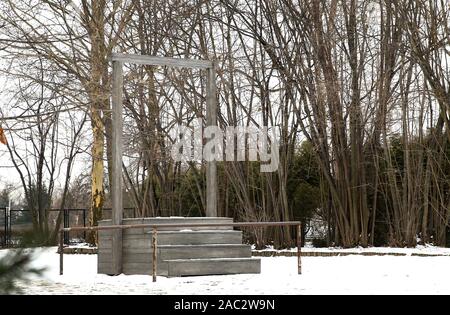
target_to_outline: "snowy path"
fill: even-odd
[[[189,294],[235,294],[240,295],[257,294],[450,294],[450,257],[405,257],[381,256],[369,257],[357,256],[335,257],[303,257],[303,276],[296,275],[296,258],[292,257],[262,258],[262,275],[211,276],[207,277],[167,278],[159,277],[157,283],[152,283],[150,276],[128,276],[110,277],[96,274],[96,255],[65,255],[65,276],[58,276],[58,256],[55,248],[43,250],[34,265],[48,267],[44,279],[34,279],[22,284],[24,292],[30,294]],[[1,256],[6,251],[0,251]]]

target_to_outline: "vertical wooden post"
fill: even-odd
[[[123,217],[123,187],[122,171],[123,133],[123,119],[122,115],[123,99],[122,93],[123,85],[123,62],[113,61],[112,88],[112,173],[111,193],[112,199],[112,225],[121,225]],[[112,272],[114,275],[118,275],[122,273],[122,249],[122,229],[115,229],[112,234]]]
[[[155,228],[153,228],[152,239],[152,270],[153,282],[156,282],[157,280],[157,229]]]
[[[301,254],[302,236],[302,227],[300,223],[297,227],[297,247],[298,265],[298,274],[301,275],[302,273]]]
[[[60,275],[63,275],[64,271],[64,236],[64,232],[61,228],[59,235],[59,245],[60,263]]]
[[[86,209],[83,209],[83,227],[86,227]],[[86,242],[86,231],[84,231],[83,234],[84,242]],[[98,234],[97,236],[97,241],[98,239]]]
[[[70,221],[69,216],[70,218],[70,214],[68,210],[69,209],[64,209],[63,212],[63,224],[64,228],[69,228],[70,226]],[[64,235],[64,242],[69,245],[70,245],[69,242],[70,244],[69,234],[66,232]]]
[[[217,208],[217,164],[216,160],[211,162],[207,162],[206,169],[206,217],[218,217]],[[207,126],[217,126],[217,111],[216,88],[216,75],[215,64],[213,61],[213,66],[207,69],[207,81],[206,92],[207,90],[206,106]]]

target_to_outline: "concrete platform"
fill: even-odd
[[[242,244],[242,231],[235,231],[231,227],[162,228],[158,233],[158,275],[171,277],[180,276],[212,275],[250,273],[260,273],[260,259],[252,258],[251,246]],[[140,228],[131,230],[125,230],[123,234],[123,273],[129,275],[150,275],[152,271],[152,237],[150,228]],[[167,218],[124,219],[124,224],[177,224],[184,223],[188,224],[207,223],[233,223],[232,218],[190,218],[171,217]],[[111,274],[112,253],[111,248],[111,231],[99,231],[98,260],[98,273]],[[111,225],[110,220],[100,221],[100,226]]]

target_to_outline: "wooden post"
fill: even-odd
[[[60,263],[60,275],[63,275],[64,271],[64,236],[64,232],[61,228],[59,235],[59,245]]]
[[[206,169],[206,217],[218,217],[217,208],[217,164],[216,160],[211,162],[207,162]],[[207,69],[207,84],[206,88],[207,92],[206,103],[207,109],[206,107],[207,126],[217,126],[217,112],[216,89],[216,77],[215,64],[214,61],[212,67]]]
[[[155,228],[153,229],[152,238],[152,270],[153,282],[156,282],[157,280],[157,229]]]
[[[300,223],[297,227],[297,247],[298,265],[298,274],[301,275],[302,273],[301,255],[302,231],[302,227]]]
[[[123,63],[118,61],[113,61],[112,88],[112,173],[111,193],[112,199],[112,225],[121,225],[123,217],[123,200],[122,191],[123,187],[122,170],[122,164],[123,140],[122,136],[123,132],[123,119],[122,115],[123,99],[122,93],[123,85]],[[114,275],[118,275],[122,273],[123,252],[122,239],[122,229],[117,229],[112,232],[112,272]]]

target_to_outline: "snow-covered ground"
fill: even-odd
[[[96,274],[97,255],[65,255],[65,276],[58,276],[59,257],[56,253],[56,248],[39,250],[34,263],[35,267],[48,267],[42,279],[32,279],[20,285],[26,294],[179,294],[183,295],[198,294],[202,295],[213,294],[231,294],[235,295],[258,294],[450,294],[450,256],[439,257],[389,256],[375,256],[309,257],[303,258],[303,275],[297,275],[296,257],[262,258],[262,273],[258,275],[246,275],[170,278],[158,277],[158,282],[153,284],[150,276],[124,276],[112,277]],[[447,254],[449,250],[433,248],[432,251],[437,254]],[[409,254],[423,251],[423,249],[405,249]],[[7,251],[0,251],[1,258]]]

